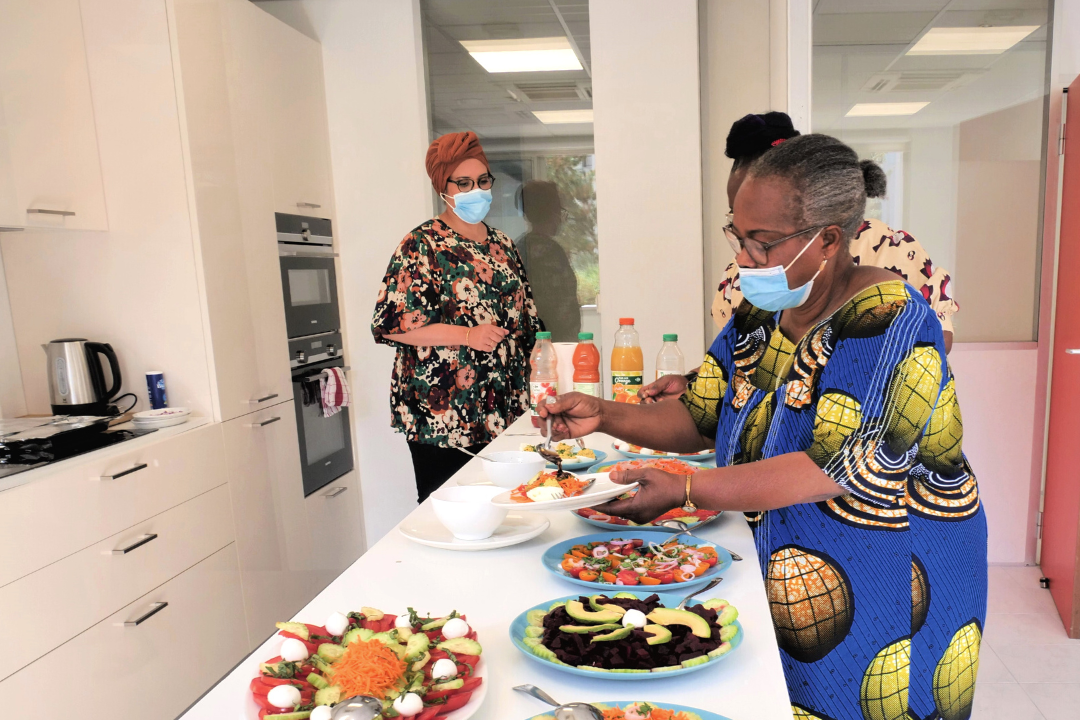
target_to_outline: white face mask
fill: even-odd
[[[826,263],[824,259],[815,275],[805,285],[790,289],[786,272],[799,259],[821,234],[820,229],[811,240],[786,267],[778,266],[767,268],[739,268],[741,290],[746,299],[754,306],[770,312],[793,308],[801,306],[809,296],[815,279],[823,269]]]

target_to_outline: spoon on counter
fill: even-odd
[[[353,696],[334,705],[331,709],[331,720],[375,720],[383,717],[383,707],[382,702],[373,697],[363,696]]]
[[[695,596],[712,589],[719,585],[723,580],[722,576],[714,579],[706,585],[694,591],[682,599],[675,609],[684,610],[689,600]]]
[[[603,714],[595,707],[586,703],[576,702],[565,704],[560,704],[544,691],[533,685],[522,685],[512,688],[529,695],[555,707],[553,714],[556,720],[603,720]]]
[[[701,540],[705,539],[694,534],[684,522],[678,520],[670,519],[659,523],[659,525],[671,529],[678,530],[680,535],[687,535]],[[733,561],[742,561],[743,557],[732,551],[726,548],[722,548],[731,556]]]

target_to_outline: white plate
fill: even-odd
[[[157,421],[179,417],[185,417],[191,414],[190,408],[185,407],[167,407],[154,410],[144,411],[136,413],[132,416],[133,420],[144,421]]]
[[[508,514],[503,522],[490,537],[480,540],[461,540],[454,537],[451,532],[440,523],[431,508],[425,508],[422,512],[413,513],[400,524],[399,531],[403,536],[421,545],[443,549],[462,551],[475,551],[495,549],[522,543],[539,535],[549,527],[550,523],[546,518],[533,515],[522,515]]]
[[[511,496],[511,491],[507,491],[494,497],[491,502],[498,507],[527,512],[574,510],[587,507],[591,507],[616,497],[621,494],[637,487],[638,483],[623,485],[615,484],[609,480],[609,472],[594,474],[575,474],[580,479],[586,479],[595,478],[595,482],[582,494],[577,496],[555,500],[523,503],[512,501]]]
[[[136,428],[149,429],[155,429],[168,427],[186,423],[190,418],[186,416],[178,416],[152,421],[142,421],[135,419],[132,422]]]

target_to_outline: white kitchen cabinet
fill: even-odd
[[[359,492],[360,486],[358,474],[355,469],[308,496],[305,501],[314,551],[313,564],[320,577],[325,579],[323,586],[331,581],[347,568],[362,554],[364,547],[364,536]]]
[[[303,490],[297,431],[292,400],[222,424],[228,460],[229,484],[236,525],[236,543],[240,564],[251,647],[255,647],[275,631],[275,623],[291,617],[320,590],[319,575],[314,569],[312,545]]]
[[[104,191],[79,0],[5,0],[0,3],[0,226],[108,230]]]

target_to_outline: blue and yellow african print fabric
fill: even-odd
[[[847,493],[827,501],[749,514],[796,718],[831,720],[966,720],[971,713],[987,593],[986,526],[974,475],[962,452],[962,421],[937,319],[922,297],[902,282],[886,282],[864,290],[795,345],[777,328],[777,316],[743,303],[714,343],[699,376],[683,398],[703,434],[716,434],[717,465],[743,464],[792,452],[805,452]]]

